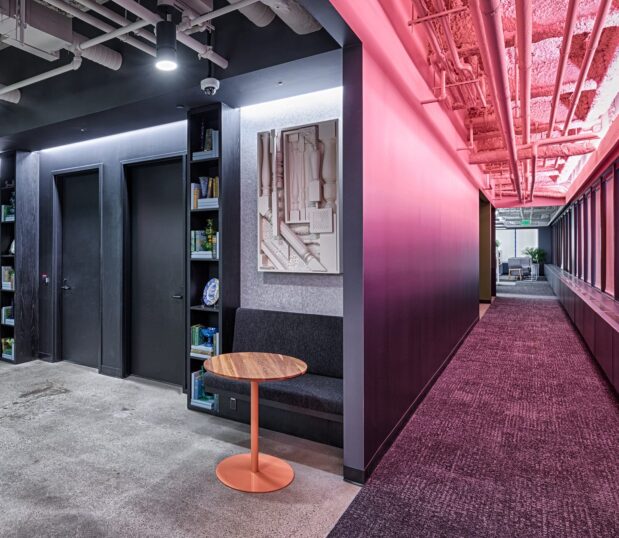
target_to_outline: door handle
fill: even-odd
[[[73,289],[67,284],[67,279],[63,279],[63,285],[61,287],[62,290],[69,290]]]
[[[177,300],[181,300],[183,299],[183,295],[173,295],[172,298]]]

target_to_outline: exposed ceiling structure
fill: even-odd
[[[496,229],[517,228],[536,228],[548,226],[557,213],[561,211],[562,206],[540,206],[536,207],[502,208],[496,210]]]
[[[312,15],[294,0],[228,0],[228,5],[214,11],[213,0],[158,0],[155,12],[134,0],[112,0],[125,11],[124,16],[94,0],[0,0],[0,43],[15,47],[51,62],[61,59],[61,51],[66,50],[72,55],[69,61],[60,66],[5,86],[0,86],[0,99],[17,105],[21,99],[21,89],[80,68],[84,59],[94,62],[114,71],[119,70],[123,62],[122,54],[104,44],[116,38],[145,54],[156,57],[162,43],[150,27],[168,19],[172,27],[172,47],[176,49],[176,41],[194,52],[197,58],[208,60],[222,69],[227,69],[229,62],[217,52],[213,46],[195,39],[194,34],[214,31],[212,20],[237,10],[259,27],[268,26],[277,16],[297,34],[302,35],[319,31],[321,26]],[[78,34],[73,27],[74,18],[102,32],[91,38]],[[167,16],[170,11],[177,20]]]
[[[168,73],[155,69],[157,41],[155,21],[161,17],[161,5],[169,0],[96,0],[0,0],[0,150],[32,149],[32,140],[45,144],[56,126],[56,138],[71,141],[96,133],[157,124],[187,114],[181,109],[203,104],[213,99],[200,91],[200,81],[211,75],[222,82],[215,99],[226,99],[233,107],[342,84],[340,74],[334,83],[334,71],[342,61],[333,54],[351,37],[334,9],[326,10],[324,5],[306,0],[275,0],[266,2],[242,0],[173,0],[181,18],[176,27],[178,70]],[[121,121],[111,126],[105,115],[117,117],[116,109],[136,111],[144,125]],[[88,125],[80,125],[82,118],[88,118]],[[77,128],[77,135],[67,132]]]
[[[436,98],[423,103],[443,102],[463,115],[468,134],[467,149],[470,163],[479,165],[488,176],[487,195],[494,200],[510,199],[517,205],[530,203],[537,197],[564,203],[567,190],[575,175],[606,133],[619,112],[619,0],[411,0],[412,16],[409,24],[412,33],[424,28],[428,62],[434,69]]]

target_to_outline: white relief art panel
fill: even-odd
[[[258,271],[329,274],[340,273],[339,214],[339,182],[338,121],[332,120],[308,125],[258,133]]]

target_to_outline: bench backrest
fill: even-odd
[[[308,373],[339,378],[343,378],[343,321],[341,317],[239,308],[236,312],[233,352],[247,351],[277,353],[296,357],[306,362],[308,366]]]

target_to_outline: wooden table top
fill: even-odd
[[[214,374],[233,379],[259,382],[283,380],[293,378],[305,374],[307,370],[306,363],[296,358],[278,354],[251,352],[243,352],[219,355],[204,361],[204,369]]]

